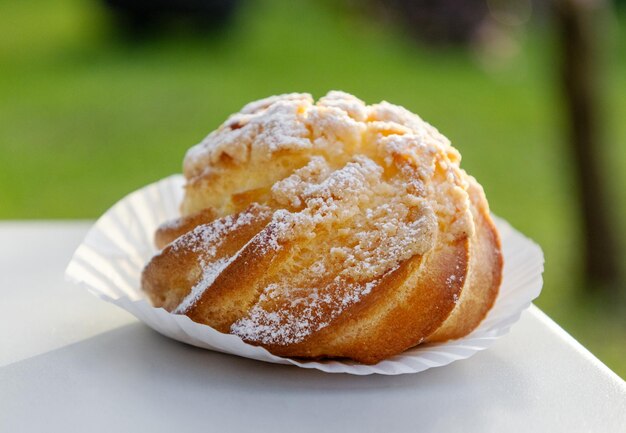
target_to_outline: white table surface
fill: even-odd
[[[510,334],[497,341],[492,348],[469,359],[413,375],[362,377],[330,374],[287,366],[273,365],[198,349],[163,337],[137,321],[134,317],[64,281],[64,268],[89,226],[87,222],[0,223],[0,432],[140,432],[231,431],[288,432],[356,431],[361,432],[421,431],[508,432],[626,432],[626,384],[536,307],[525,312]]]

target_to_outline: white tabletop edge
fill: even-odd
[[[626,393],[626,382],[572,336],[560,326],[545,313],[534,304],[531,304],[528,310],[534,317],[547,327],[550,331],[554,333],[562,340],[569,345],[601,372],[611,378],[623,388],[624,393]]]

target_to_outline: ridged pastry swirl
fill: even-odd
[[[385,102],[369,106],[344,92],[331,92],[315,103],[309,94],[282,95],[250,103],[188,152],[184,160],[185,192],[180,219],[166,223],[156,233],[156,245],[162,249],[145,268],[141,283],[154,305],[240,337],[249,343],[263,346],[277,355],[308,358],[343,357],[371,364],[420,343],[462,337],[476,327],[493,303],[500,283],[502,262],[498,237],[481,187],[459,167],[460,155],[438,131],[407,110]]]

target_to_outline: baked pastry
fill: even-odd
[[[459,167],[460,155],[437,130],[406,109],[384,102],[370,106],[344,92],[331,92],[315,103],[309,94],[291,94],[271,97],[249,104],[186,153],[184,162],[185,194],[179,219],[162,224],[154,237],[160,251],[148,263],[142,274],[142,286],[154,305],[241,338],[251,344],[263,346],[275,355],[308,358],[348,358],[364,363],[374,363],[424,342],[437,342],[462,337],[477,327],[493,304],[501,281],[502,260],[499,239],[481,186]]]

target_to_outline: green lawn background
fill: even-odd
[[[128,43],[115,36],[104,12],[96,0],[18,1],[0,0],[0,189],[0,218],[95,218],[126,193],[179,170],[184,152],[247,102],[276,93],[307,91],[318,97],[332,89],[348,90],[368,102],[387,100],[412,109],[448,136],[463,155],[463,166],[480,180],[487,192],[492,210],[543,246],[546,257],[545,286],[537,304],[619,374],[626,378],[626,320],[619,310],[582,293],[576,188],[560,110],[556,45],[548,26],[537,25],[521,38],[521,51],[495,68],[486,68],[470,53],[453,50],[435,51],[417,47],[391,28],[323,2],[303,1],[246,3],[231,25],[215,37],[199,37],[178,32],[173,36]],[[615,41],[610,47],[606,88],[610,103],[605,169],[613,183],[615,220],[626,221],[626,121],[626,67],[623,40],[616,39],[622,18],[608,28]],[[615,235],[624,237],[624,223]]]

